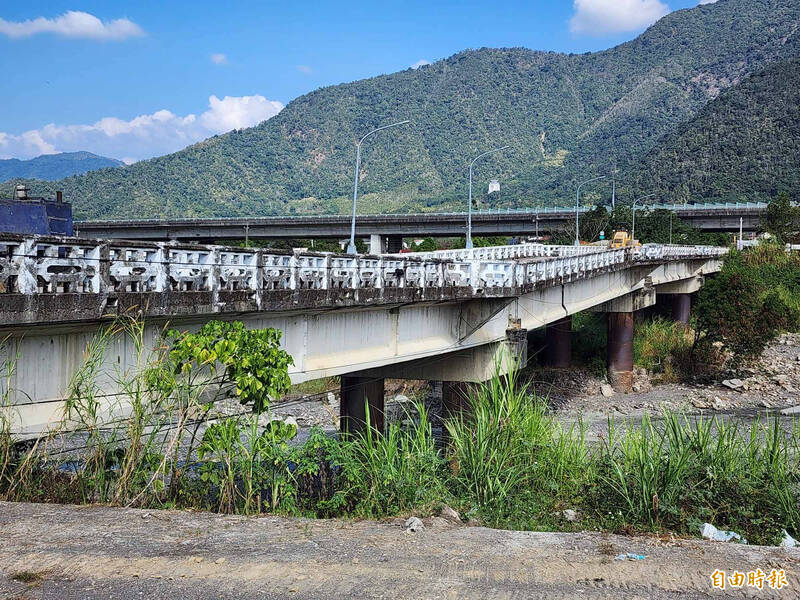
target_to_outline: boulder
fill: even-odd
[[[459,513],[449,506],[448,505],[444,505],[441,510],[440,515],[441,517],[450,521],[461,523],[461,519]]]
[[[722,381],[722,385],[730,389],[734,390],[738,390],[744,387],[744,382],[739,379],[731,379]]]
[[[426,528],[420,519],[416,517],[411,517],[407,519],[404,525],[406,533],[414,533],[422,531]]]

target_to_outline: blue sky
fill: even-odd
[[[496,2],[314,2],[234,2],[138,0],[134,2],[7,2],[0,6],[0,68],[4,81],[0,105],[0,158],[27,158],[43,153],[83,149],[131,161],[174,151],[188,144],[235,127],[250,126],[277,113],[289,100],[317,88],[404,69],[420,61],[433,61],[467,48],[516,46],[565,52],[582,52],[603,49],[632,38],[667,11],[695,6],[699,0],[587,0]]]

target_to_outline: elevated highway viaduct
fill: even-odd
[[[113,221],[84,221],[75,223],[76,235],[99,239],[113,239],[210,243],[221,240],[344,239],[350,236],[351,217],[343,215],[317,216]],[[459,237],[465,235],[467,215],[463,213],[443,214],[411,214],[365,215],[357,217],[357,235],[370,241],[370,252],[398,252],[403,237]],[[473,214],[473,236],[509,236],[528,237],[574,227],[575,211],[574,207],[541,209],[537,211],[477,212]],[[751,232],[757,229],[766,205],[758,203],[742,204],[655,205],[647,209],[660,208],[673,211],[683,221],[694,227],[713,232],[738,232],[741,224],[745,232]]]
[[[166,322],[175,328],[195,329],[210,319],[242,320],[250,328],[274,328],[282,331],[282,344],[295,360],[289,372],[293,383],[341,375],[343,426],[354,428],[363,423],[365,400],[375,415],[382,415],[384,378],[406,378],[445,382],[446,404],[454,404],[461,383],[486,381],[497,368],[504,373],[516,362],[526,362],[527,332],[549,327],[547,355],[554,366],[568,366],[571,316],[583,310],[607,312],[609,337],[608,367],[612,384],[622,392],[631,389],[633,313],[654,303],[658,293],[675,298],[676,318],[687,320],[690,294],[698,290],[706,276],[719,271],[726,249],[712,247],[651,245],[617,250],[532,244],[408,255],[352,256],[164,243],[0,235],[0,336],[4,363],[15,367],[0,380],[15,406],[18,431],[38,432],[61,413],[68,383],[83,362],[85,348],[116,316],[134,314],[145,322],[143,351],[127,335],[117,335],[104,347],[96,375],[109,415],[118,409],[119,375],[132,372],[146,362],[141,354],[159,346]]]

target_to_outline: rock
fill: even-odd
[[[694,398],[690,400],[692,401],[691,402],[694,407],[702,409],[706,409],[710,407],[710,404],[704,399],[698,398]]]
[[[744,382],[739,379],[731,379],[722,381],[722,385],[729,388],[734,390],[738,390],[744,386]]]
[[[570,522],[575,522],[581,520],[581,514],[573,509],[567,509],[561,512],[564,519]]]
[[[720,398],[716,397],[713,402],[711,407],[715,410],[722,411],[720,410],[725,410],[727,407],[726,403]]]
[[[791,415],[800,414],[800,405],[799,405],[797,406],[796,406],[785,408],[780,411],[780,414],[785,415]]]
[[[420,519],[416,517],[410,517],[405,523],[405,533],[410,533],[408,532],[414,533],[422,531],[426,528]]]
[[[408,403],[411,401],[410,400],[406,395],[402,394],[397,394],[392,400],[393,402],[398,403]]]
[[[604,397],[609,398],[615,395],[615,392],[610,384],[602,384],[601,388],[601,392]]]
[[[219,558],[215,560],[215,564],[224,564],[226,561],[226,559],[224,558]]]
[[[449,506],[444,504],[440,512],[441,517],[450,521],[461,523],[461,519],[459,513]]]
[[[447,519],[440,517],[435,516],[430,518],[429,525],[431,527],[434,529],[446,529],[452,527],[453,522]]]
[[[328,392],[326,397],[328,405],[329,404],[331,404],[335,402],[336,398],[335,394],[332,392]]]

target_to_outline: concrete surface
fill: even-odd
[[[559,534],[502,531],[457,525],[439,518],[425,519],[426,529],[416,534],[404,533],[400,519],[388,522],[229,517],[211,514],[108,508],[0,503],[0,599],[79,599],[146,598],[155,599],[302,598],[393,598],[492,599],[509,598],[654,599],[658,600],[731,597],[800,598],[800,550],[796,550],[652,537],[630,537],[593,533]],[[780,591],[771,589],[713,590],[710,576],[716,569],[745,572],[758,568],[767,573],[772,569],[785,569],[788,585]],[[628,552],[647,555],[644,561],[614,560],[618,554]]]

